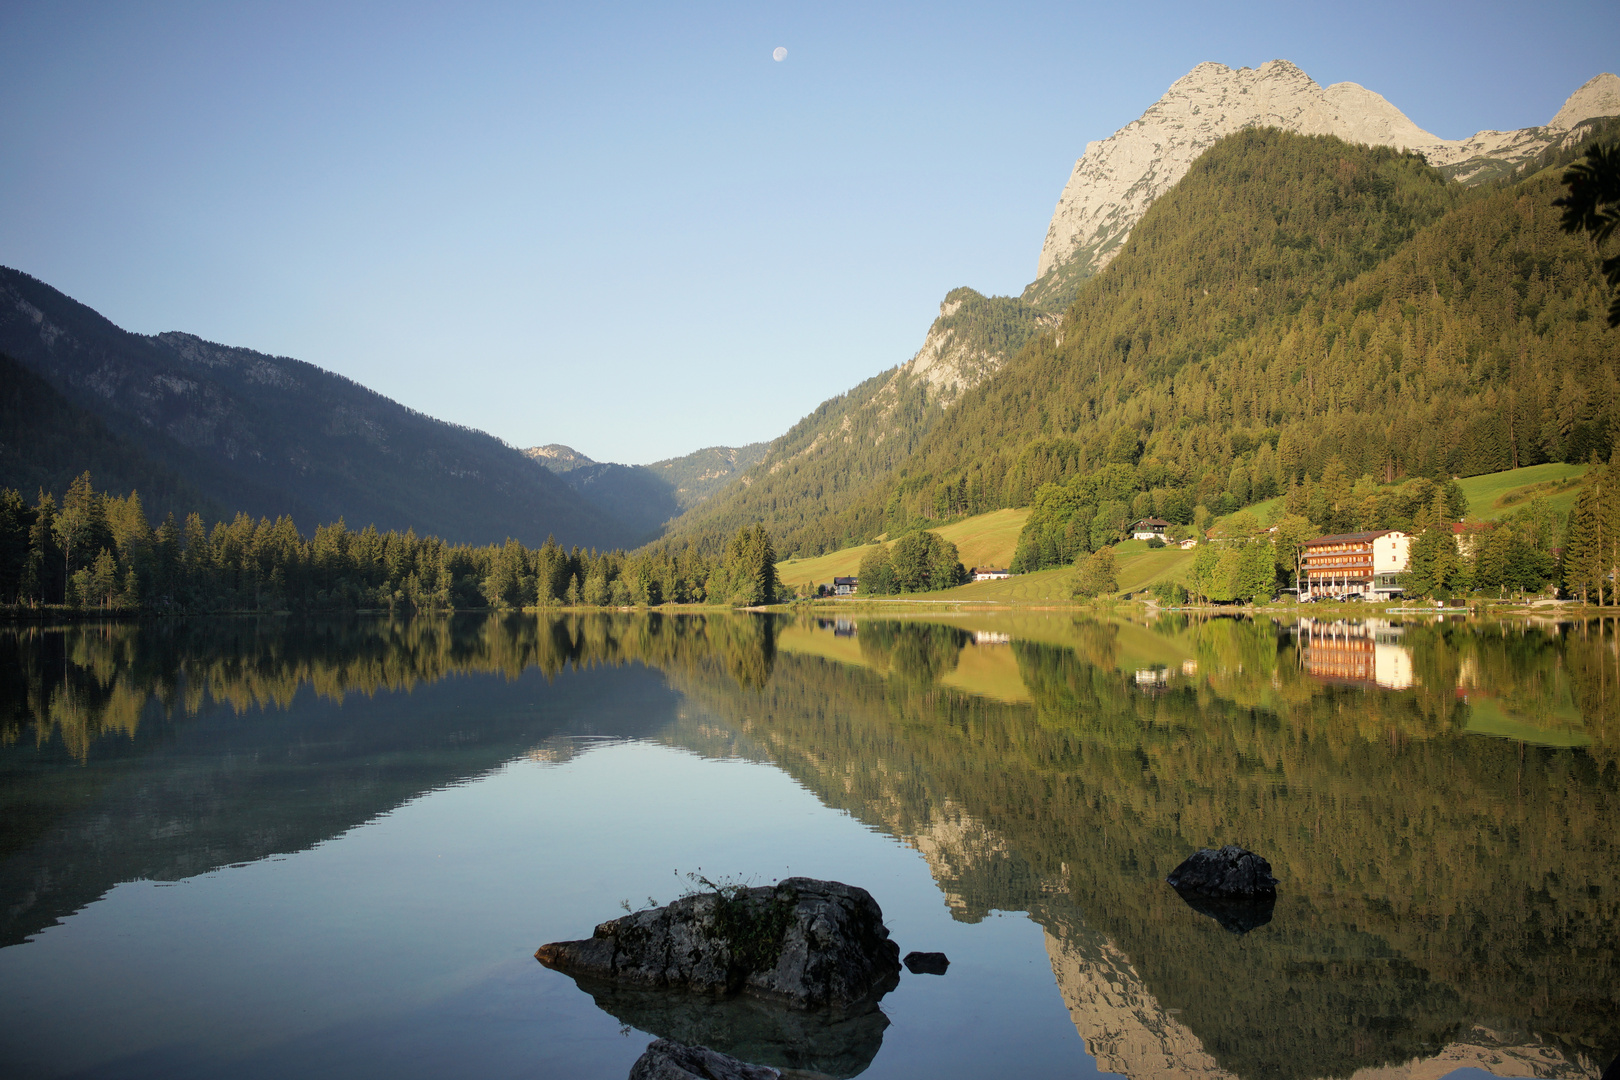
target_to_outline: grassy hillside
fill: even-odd
[[[965,567],[986,566],[1006,567],[1011,559],[1019,533],[1028,517],[1028,509],[1006,509],[970,518],[934,529],[939,536],[957,545],[960,559]],[[777,563],[777,572],[782,581],[795,586],[808,582],[815,584],[830,584],[835,576],[856,576],[862,557],[876,545],[859,545],[804,559],[788,558]]]
[[[776,564],[779,579],[788,584],[797,586],[807,582],[814,584],[830,584],[835,576],[855,576],[863,556],[878,545],[861,545],[806,559],[785,559]]]
[[[1007,567],[1011,560],[1019,535],[1029,515],[1028,508],[999,510],[933,529],[936,534],[956,545],[964,567]]]
[[[1007,603],[1071,603],[1070,582],[1073,570],[1066,567],[1013,576],[1007,579],[970,583],[948,590],[927,594],[928,599],[956,600]]]
[[[1115,547],[1117,592],[1130,593],[1144,589],[1161,580],[1176,580],[1182,578],[1190,568],[1195,557],[1195,551],[1172,546],[1156,549],[1148,549],[1144,541],[1128,541]]]
[[[1468,501],[1468,515],[1485,520],[1494,520],[1511,514],[1529,504],[1532,499],[1541,498],[1556,514],[1567,514],[1576,499],[1587,465],[1548,463],[1541,465],[1465,478],[1460,482]]]

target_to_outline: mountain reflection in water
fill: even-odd
[[[1160,619],[1150,623],[1028,614],[919,620],[622,614],[343,621],[211,620],[0,631],[0,943],[16,944],[128,879],[173,879],[322,842],[413,797],[525,755],[566,759],[572,734],[630,737],[775,764],[821,800],[921,852],[955,918],[972,924],[995,910],[1025,912],[1043,928],[1057,988],[1099,1068],[1132,1076],[1437,1076],[1466,1064],[1502,1075],[1597,1076],[1620,1049],[1620,731],[1611,697],[1620,693],[1620,642],[1613,621],[1568,624]],[[1237,935],[1186,905],[1163,877],[1194,848],[1235,841],[1267,856],[1282,883],[1271,921]],[[477,703],[498,680],[546,679],[550,695],[587,694],[588,685],[559,675],[598,671],[588,703],[515,712]],[[602,991],[602,1007],[637,1027],[698,1025],[675,1005]],[[882,1020],[843,1047],[817,1050],[839,1076],[860,1071],[882,1043]],[[381,690],[411,691],[412,709],[371,716],[365,703]],[[303,688],[319,696],[320,722],[280,720]],[[702,723],[684,719],[680,702],[701,706]]]

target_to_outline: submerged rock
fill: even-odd
[[[544,965],[567,974],[647,987],[680,988],[711,995],[743,993],[804,1009],[843,1009],[878,998],[898,983],[898,949],[883,923],[881,909],[866,890],[836,882],[795,877],[772,886],[726,888],[685,897],[665,906],[629,915],[598,925],[590,939],[543,944],[535,956]]]
[[[779,1080],[781,1075],[776,1069],[751,1064],[702,1046],[688,1046],[665,1039],[658,1039],[650,1045],[632,1067],[627,1080]]]
[[[950,962],[944,953],[914,951],[907,954],[903,962],[906,968],[914,974],[945,975]]]
[[[1178,892],[1208,897],[1251,900],[1275,896],[1278,879],[1272,875],[1269,862],[1260,856],[1237,845],[1227,845],[1219,849],[1202,849],[1186,859],[1170,873],[1166,880]]]

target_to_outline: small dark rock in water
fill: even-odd
[[[781,1075],[777,1069],[750,1064],[701,1046],[689,1046],[663,1039],[653,1041],[632,1067],[627,1080],[779,1080]]]
[[[1252,900],[1265,897],[1275,897],[1278,880],[1272,875],[1269,861],[1237,845],[1227,845],[1218,850],[1203,849],[1190,856],[1171,872],[1166,881],[1180,893],[1222,898]]]
[[[926,952],[914,951],[906,955],[903,962],[906,968],[914,974],[945,975],[950,962],[944,953],[937,952]]]
[[[648,987],[678,988],[719,996],[741,992],[801,1009],[843,1009],[877,998],[897,984],[899,969],[898,948],[883,923],[881,909],[866,890],[836,882],[796,877],[773,886],[729,888],[685,897],[665,906],[629,915],[598,925],[590,939],[543,944],[535,956],[542,964],[565,973]]]

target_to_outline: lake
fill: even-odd
[[[626,614],[214,620],[0,627],[0,1060],[8,1077],[623,1077],[651,1038],[669,1034],[820,1076],[1437,1077],[1598,1077],[1620,1051],[1620,646],[1616,621],[1105,619],[1029,611],[914,618]],[[792,874],[835,879],[869,889],[901,949],[946,952],[945,976],[909,974],[859,1023],[785,1023],[772,1010],[681,995],[593,995],[532,959],[536,947],[713,881],[766,884]],[[1275,908],[1244,919],[1188,904],[1163,879],[1189,853],[1237,842],[1267,857],[1281,882]]]

